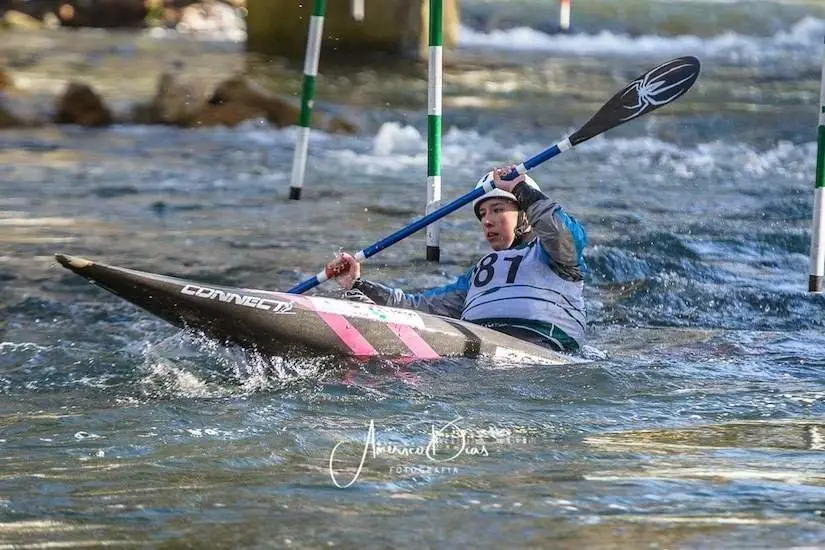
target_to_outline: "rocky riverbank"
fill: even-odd
[[[246,14],[245,0],[0,0],[0,20],[4,27],[35,29],[43,27],[57,27],[138,28],[153,27],[172,28],[184,32],[222,32],[228,34],[245,34],[244,18]]]
[[[52,123],[73,124],[90,127],[104,127],[115,123],[132,124],[164,124],[182,127],[233,126],[247,120],[260,119],[278,127],[288,126],[296,123],[301,108],[294,99],[281,97],[272,93],[246,76],[241,74],[222,80],[213,88],[201,79],[165,72],[159,76],[154,96],[147,102],[138,102],[118,114],[100,93],[92,86],[80,80],[70,80],[51,102],[41,96],[30,95],[16,86],[14,77],[9,71],[0,69],[0,129],[7,128],[38,126]],[[358,129],[355,124],[341,117],[331,116],[315,113],[313,126],[332,132],[355,133]]]
[[[188,0],[0,0],[0,129],[66,124],[99,127],[115,124],[163,124],[189,128],[220,125],[233,126],[247,120],[261,120],[278,127],[296,124],[299,115],[298,90],[273,90],[271,84],[278,81],[278,59],[268,63],[274,77],[262,83],[248,74],[240,41],[245,34],[245,0],[195,2]],[[357,125],[341,117],[315,112],[312,125],[330,132],[357,132]],[[85,28],[100,27],[107,31]]]

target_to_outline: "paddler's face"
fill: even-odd
[[[483,233],[485,238],[494,251],[507,250],[515,240],[515,232],[518,222],[518,207],[515,202],[504,198],[493,198],[480,203],[478,210]]]

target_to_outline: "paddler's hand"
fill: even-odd
[[[507,192],[512,193],[515,186],[519,183],[525,181],[525,174],[519,174],[514,180],[505,180],[501,178],[516,169],[516,165],[511,165],[507,167],[496,168],[493,172],[494,181],[496,188],[500,189]]]
[[[328,278],[334,278],[339,285],[345,289],[351,289],[355,281],[360,277],[360,263],[351,255],[347,253],[342,253],[324,267]]]

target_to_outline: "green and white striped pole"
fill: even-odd
[[[294,154],[289,199],[300,200],[305,175],[311,123],[322,38],[324,19],[326,8],[326,0],[315,0],[311,17],[305,57],[299,124]]]
[[[819,293],[823,291],[823,282],[825,282],[825,53],[823,59],[817,144],[817,158],[811,243],[810,264],[809,291]]]
[[[429,56],[428,79],[428,169],[426,214],[431,213],[440,206],[441,196],[441,152],[442,130],[443,40],[443,20],[444,4],[443,0],[429,0]],[[426,249],[426,260],[436,262],[440,262],[440,226],[438,221],[427,226]]]

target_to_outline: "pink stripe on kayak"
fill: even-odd
[[[342,315],[317,311],[311,300],[295,297],[294,299],[300,302],[317,313],[320,317],[349,349],[356,356],[374,356],[379,355],[377,351],[351,323]]]
[[[393,323],[387,324],[391,329],[408,348],[417,359],[435,359],[441,357],[411,326]]]

